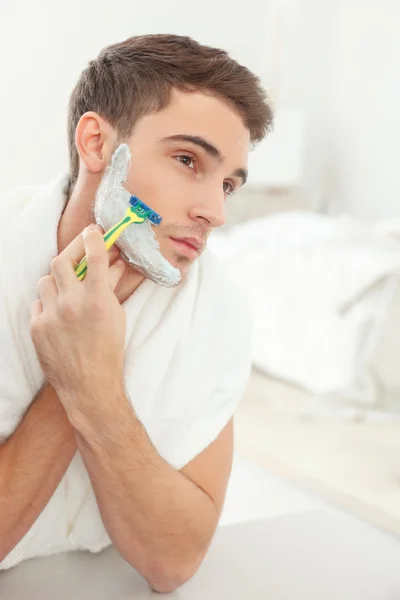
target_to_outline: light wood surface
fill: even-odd
[[[292,386],[269,378],[254,370],[245,396],[236,414],[235,431],[237,452],[259,464],[275,474],[290,480],[298,486],[318,494],[336,505],[389,531],[400,535],[400,421],[383,419],[367,421],[347,420],[331,412],[312,421],[304,416],[318,399]]]

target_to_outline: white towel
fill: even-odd
[[[250,332],[248,310],[239,289],[224,273],[211,253],[206,250],[198,262],[193,265],[185,282],[173,289],[163,288],[146,279],[124,304],[127,317],[125,375],[126,389],[138,417],[145,427],[152,442],[162,457],[178,470],[208,446],[217,436],[234,413],[246,384],[251,366]],[[0,199],[1,238],[0,243],[0,442],[4,441],[13,433],[27,408],[44,381],[31,338],[29,325],[31,304],[37,296],[36,286],[39,279],[49,272],[51,259],[57,254],[57,227],[65,202],[63,191],[64,177],[43,188],[22,188]],[[30,530],[2,562],[0,568],[8,568],[26,558],[65,550],[86,549],[96,552],[111,543],[101,519],[91,482],[78,451],[53,496]],[[79,511],[72,533],[67,533],[68,524]]]

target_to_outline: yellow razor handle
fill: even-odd
[[[111,248],[123,231],[132,223],[143,223],[146,217],[139,216],[129,207],[125,216],[125,217],[105,233],[103,237],[107,251]],[[87,257],[85,255],[75,268],[75,271],[79,280],[83,280],[87,271]]]

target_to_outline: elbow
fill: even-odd
[[[153,568],[150,574],[146,578],[151,588],[158,593],[170,593],[176,590],[191,579],[197,571],[200,564],[200,562],[193,564],[188,564],[183,560],[179,566],[164,565]]]

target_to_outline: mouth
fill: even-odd
[[[171,241],[179,252],[190,258],[194,259],[198,257],[204,245],[205,244],[196,238],[176,238],[170,237]]]

